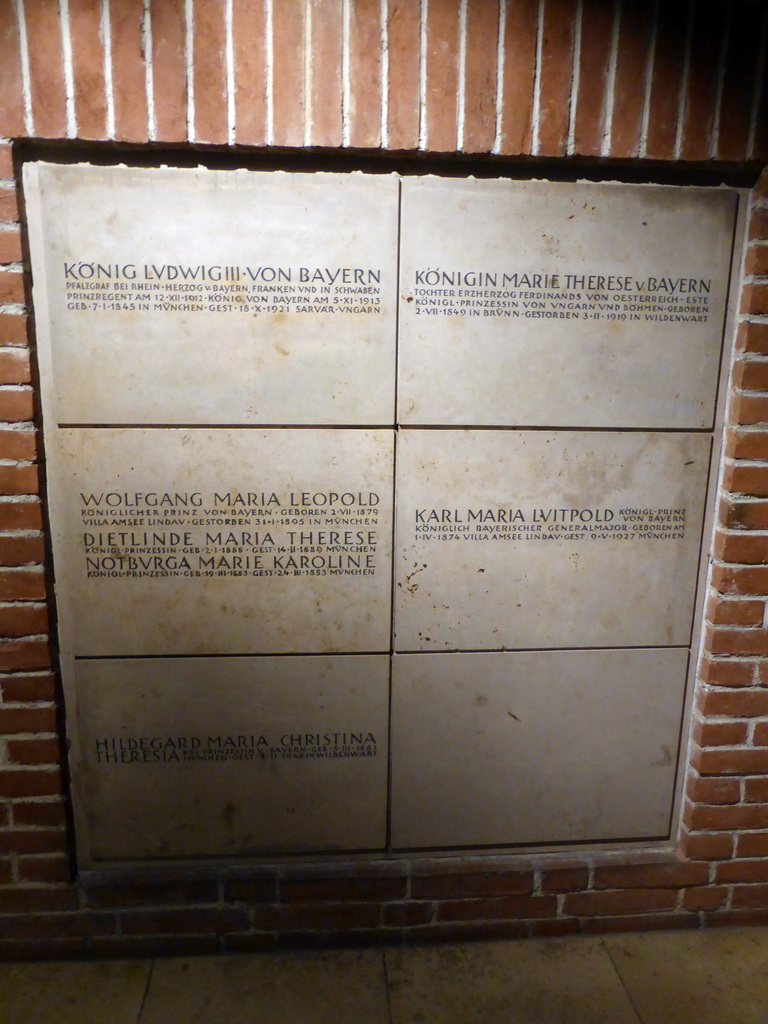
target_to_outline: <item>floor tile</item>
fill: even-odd
[[[722,1024],[727,1020],[741,1024],[764,1024],[768,1019],[768,989],[765,984],[768,971],[768,930],[747,928],[686,933],[635,934],[609,937],[604,940],[611,957],[644,1024]]]
[[[597,939],[585,938],[577,940],[532,940],[521,942],[466,944],[386,952],[393,1024],[583,1024],[637,1024],[637,1018],[605,951]]]
[[[230,1024],[253,1024],[257,1021],[267,1024],[388,1024],[387,1001],[382,955],[379,951],[341,951],[332,953],[294,953],[224,957],[217,959],[159,961],[156,965],[140,1024],[167,1024],[171,1021],[182,1021],[186,1024],[210,1024],[214,1021]]]
[[[134,1024],[138,1019],[150,971],[151,960],[131,961],[0,964],[0,1021],[4,1024]]]

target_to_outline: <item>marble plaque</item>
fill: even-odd
[[[78,742],[76,785],[82,795],[81,824],[87,834],[86,853],[95,865],[101,861],[373,849],[384,847],[386,835],[389,658],[385,656],[332,657],[190,658],[81,660],[76,663]]]
[[[398,440],[395,620],[395,649],[401,651],[469,650],[688,645],[690,641],[711,438],[705,434],[571,431],[401,430]]]
[[[78,655],[123,655],[369,652],[390,650],[392,438],[391,431],[315,429],[278,430],[81,428],[58,432],[49,465],[51,515],[63,649]]]
[[[518,845],[661,839],[669,833],[688,651],[648,650],[528,652],[482,654],[396,655],[393,663],[392,732],[392,840],[394,849]]]
[[[102,167],[37,163],[25,165],[25,191],[30,223],[38,331],[43,341],[42,370],[56,422],[84,424],[392,424],[394,409],[398,181],[391,175],[259,173],[243,170]]]
[[[712,428],[737,201],[735,192],[715,189],[415,177],[402,180],[401,309],[399,348],[399,419],[405,424],[675,428]]]

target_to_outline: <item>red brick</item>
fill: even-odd
[[[737,349],[754,353],[768,354],[768,324],[744,322],[739,325],[737,336]]]
[[[70,939],[47,939],[26,941],[22,940],[0,940],[0,960],[4,959],[26,961],[47,961],[65,959],[77,959],[82,958],[86,955],[88,944],[86,938],[72,938]]]
[[[86,937],[101,934],[109,934],[115,932],[115,923],[113,915],[82,913],[63,913],[53,914],[49,913],[32,916],[8,915],[0,916],[0,933],[6,938],[26,938],[41,939],[73,936]]]
[[[768,722],[762,722],[755,725],[753,740],[754,745],[761,746],[768,744]]]
[[[0,495],[35,494],[39,492],[39,475],[38,466],[0,466]]]
[[[760,5],[737,5],[730,7],[731,23],[727,39],[726,65],[720,102],[717,158],[729,161],[742,161],[746,158],[755,80],[758,72],[761,41],[761,25],[763,12]]]
[[[18,222],[19,216],[18,206],[15,189],[0,189],[0,222],[13,223]]]
[[[19,856],[18,861],[19,876],[23,881],[49,884],[70,882],[72,875],[72,866],[68,856],[60,855],[46,855],[44,856]]]
[[[722,531],[718,531],[715,538],[714,551],[715,558],[728,562],[736,563],[759,564],[768,562],[768,536],[745,534],[747,533],[731,534]]]
[[[417,149],[419,137],[419,66],[420,26],[419,7],[410,0],[389,0],[387,10],[387,31],[390,55],[397,54],[397,62],[395,68],[390,61],[388,84],[388,145],[391,150]]]
[[[54,698],[55,690],[55,681],[53,676],[49,674],[24,675],[0,678],[0,690],[3,700],[7,702],[50,701]]]
[[[17,348],[0,349],[0,381],[4,384],[24,384],[29,383],[31,379],[29,355],[28,351]]]
[[[21,239],[20,233],[17,229],[7,231],[0,231],[0,264],[18,263],[22,260]]]
[[[736,692],[717,691],[701,692],[698,704],[703,713],[709,716],[719,717],[747,718],[768,716],[768,691],[762,690],[741,690]]]
[[[387,900],[404,898],[406,894],[406,878],[386,878],[329,878],[303,879],[283,881],[280,887],[280,897],[283,902],[289,902],[357,900]]]
[[[699,722],[695,723],[693,734],[695,740],[701,747],[730,746],[737,746],[747,743],[748,727],[746,722]]]
[[[706,804],[733,804],[740,802],[740,783],[738,779],[728,778],[724,779],[689,777],[687,787],[687,795],[692,802]]]
[[[712,586],[724,593],[757,594],[768,594],[768,568],[764,567],[744,568],[721,566],[715,565],[712,571]]]
[[[44,558],[44,543],[42,537],[24,537],[14,536],[10,537],[0,536],[0,565],[8,567],[26,565],[33,563],[41,563]]]
[[[536,4],[515,2],[507,5],[503,47],[504,68],[502,85],[501,138],[500,152],[506,155],[530,154],[532,146],[532,104],[535,70],[538,27],[538,10]]]
[[[218,938],[214,935],[183,936],[171,936],[167,935],[143,937],[113,936],[97,936],[90,940],[89,947],[94,956],[112,958],[135,957],[212,955],[220,951]]]
[[[37,457],[37,434],[33,428],[24,427],[16,430],[0,430],[0,459],[18,459],[30,462]]]
[[[227,91],[225,57],[226,44],[224,6],[223,0],[195,0],[193,24],[193,79],[194,83],[195,119],[194,131],[195,141],[207,143],[226,143],[228,134],[227,117]]]
[[[0,852],[14,854],[65,853],[68,847],[67,836],[64,830],[41,829],[23,830],[16,830],[0,831]]]
[[[731,660],[715,660],[704,657],[700,666],[699,675],[702,681],[712,686],[733,687],[747,686],[751,685],[754,679],[754,662]]]
[[[752,244],[747,249],[744,267],[745,274],[755,276],[764,276],[768,275],[768,245]],[[743,387],[750,387],[746,383]]]
[[[354,0],[349,6],[349,70],[351,85],[349,119],[349,138],[351,146],[359,148],[373,148],[381,145],[381,6],[378,0]]]
[[[499,5],[497,0],[469,0],[466,10],[466,44],[463,135],[463,151],[470,153],[486,153],[492,150],[496,132],[496,107],[497,69],[496,50],[499,27]]]
[[[763,530],[768,529],[768,502],[762,501],[751,501],[749,502],[722,502],[723,512],[722,518],[725,526],[731,529],[752,529]]]
[[[746,802],[768,802],[768,778],[749,778],[744,781],[744,798]]]
[[[564,156],[568,135],[569,102],[573,65],[573,41],[576,0],[544,0],[539,73],[539,101],[538,154],[544,156]]]
[[[106,108],[104,66],[104,49],[101,28],[101,0],[69,0],[70,35],[72,48],[72,65],[76,118],[79,138],[90,139],[103,139],[106,135]]]
[[[341,903],[305,904],[297,903],[287,906],[257,906],[253,908],[254,927],[259,930],[273,931],[290,930],[309,930],[316,931],[336,929],[365,928],[375,928],[378,924],[380,907],[376,904],[354,903]]]
[[[553,896],[505,896],[496,898],[447,900],[436,905],[436,918],[437,922],[448,921],[458,921],[554,917],[557,912],[557,898]]]
[[[12,864],[10,858],[0,858],[0,885],[7,885],[11,883],[12,879]]]
[[[0,143],[0,179],[12,179],[14,175],[12,149],[11,145]],[[9,51],[4,45],[0,36],[0,50],[7,54]],[[2,119],[3,115],[0,111],[0,134],[2,134]],[[3,94],[2,81],[0,81],[0,95],[5,99]],[[19,134],[17,133],[8,133],[11,134]],[[0,71],[1,76],[3,71]]]
[[[404,929],[402,934],[405,942],[424,943],[442,943],[526,938],[529,925],[520,921],[496,921],[446,922]]]
[[[760,430],[730,430],[726,439],[726,454],[727,458],[755,461],[768,461],[768,432]]]
[[[384,931],[377,927],[355,929],[311,931],[289,931],[274,937],[277,948],[302,950],[310,948],[325,949],[352,948],[356,949],[372,946],[380,946],[390,943],[392,939],[392,932]],[[256,938],[257,936],[242,936],[243,940]],[[224,937],[224,946],[230,945]]]
[[[723,749],[715,749],[700,751],[694,755],[693,762],[696,769],[703,775],[713,775],[768,774],[768,749],[748,749],[741,748],[733,750]]]
[[[250,903],[274,901],[277,895],[277,883],[274,875],[261,877],[228,879],[225,884],[225,900]]]
[[[541,891],[547,893],[554,892],[558,893],[574,891],[579,891],[587,887],[589,873],[586,868],[564,868],[545,871],[542,876]]]
[[[59,799],[52,801],[15,801],[13,805],[13,816],[14,824],[18,826],[32,826],[48,828],[60,828],[66,825],[66,811],[63,801]]]
[[[46,887],[44,888],[19,888],[9,892],[0,890],[0,911],[7,913],[33,913],[41,911],[55,912],[78,910],[79,900],[77,891],[72,888],[53,889]]]
[[[0,390],[0,420],[10,422],[21,422],[31,420],[33,415],[33,394],[31,390],[23,390]]]
[[[708,630],[707,637],[707,647],[714,655],[768,655],[768,632],[760,628],[745,629],[741,630],[735,629],[720,628],[715,630]]]
[[[120,4],[111,4],[110,9],[113,89],[115,120],[115,137],[118,141],[135,142],[146,142],[148,138],[145,65],[142,53],[143,23],[144,9],[143,0],[121,0]]]
[[[684,855],[693,859],[709,861],[730,858],[733,848],[733,837],[725,833],[717,834],[692,835],[684,833],[681,839],[681,851]]]
[[[606,891],[569,894],[564,897],[564,913],[580,917],[613,914],[633,914],[674,909],[679,892],[675,889],[645,888],[637,891]]]
[[[238,934],[222,937],[223,947],[226,952],[238,952],[249,953],[276,950],[278,946],[278,935],[264,933],[252,934]]]
[[[179,934],[244,931],[249,927],[248,913],[244,910],[230,908],[226,910],[196,908],[150,911],[128,911],[120,915],[123,934]]]
[[[751,213],[749,224],[749,239],[768,239],[768,207],[754,207]]]
[[[648,4],[623,5],[619,31],[614,92],[614,105],[611,129],[611,156],[619,158],[638,156],[640,139],[646,84],[646,73],[647,57],[653,31],[653,8]]]
[[[737,842],[735,857],[740,858],[768,857],[768,832],[746,832],[739,834],[736,838]]]
[[[761,859],[759,860],[736,860],[716,866],[716,881],[722,883],[768,882],[768,860]]]
[[[51,739],[35,739],[11,740],[7,741],[8,759],[9,763],[14,764],[39,765],[46,764],[56,764],[62,759],[58,739]]]
[[[0,63],[0,135],[10,138],[25,135],[19,40],[14,5],[4,2],[0,7],[0,51],[3,55],[3,59]]]
[[[0,770],[0,796],[15,797],[50,796],[59,795],[61,791],[61,781],[58,769],[31,769],[6,769]]]
[[[339,147],[342,142],[342,85],[341,81],[342,25],[343,8],[340,3],[312,5],[311,26],[312,59],[310,68],[311,82],[311,143],[316,146]]]
[[[51,664],[51,654],[48,642],[42,639],[25,639],[17,640],[0,641],[0,672],[10,672],[38,668],[48,668]]]
[[[56,728],[56,716],[54,707],[27,707],[13,708],[0,706],[0,734],[8,735],[25,733],[53,733]],[[3,692],[6,696],[6,681],[3,681]]]
[[[724,886],[707,886],[687,890],[683,895],[682,904],[685,910],[691,911],[708,910],[715,910],[724,906],[727,900],[729,889]]]
[[[60,138],[66,136],[66,102],[62,55],[62,41],[58,11],[52,11],[48,4],[34,3],[25,6],[25,15],[34,133],[37,137]]]
[[[432,903],[426,902],[385,903],[382,907],[382,926],[387,927],[406,927],[429,924],[433,918],[434,911]]]
[[[647,158],[672,160],[675,156],[677,125],[684,62],[685,44],[687,32],[687,7],[683,5],[672,5],[664,10],[662,27],[656,32],[649,102],[649,115],[646,142],[646,154]]]
[[[544,920],[531,921],[528,926],[532,937],[561,937],[579,934],[579,922],[575,919],[559,919],[550,921]]]
[[[747,908],[768,908],[768,885],[752,885],[748,886],[739,886],[734,889],[731,904],[734,909]]]
[[[716,0],[700,0],[692,9],[693,18],[687,81],[687,92],[683,115],[680,159],[688,161],[701,161],[709,159],[716,101],[717,77],[713,72],[719,61],[719,47],[724,31],[723,17],[724,13],[723,5]]]
[[[4,271],[0,273],[0,304],[23,304],[25,301],[25,295],[23,275],[15,271]]]
[[[595,870],[594,889],[624,889],[649,888],[656,889],[674,887],[682,888],[687,886],[707,884],[708,878],[708,867],[703,864],[678,862],[663,864],[646,864],[598,867]]]
[[[84,889],[87,905],[95,909],[114,908],[118,909],[146,905],[153,907],[161,907],[178,904],[216,904],[218,900],[218,887],[215,880],[163,881],[150,880],[145,882],[87,884]]]
[[[768,924],[768,912],[757,910],[742,910],[738,911],[715,913],[708,917],[706,922],[708,927],[721,927],[730,928],[740,926],[763,926]]]
[[[45,633],[48,628],[48,620],[47,609],[43,606],[16,605],[0,607],[0,637],[20,637]]]
[[[580,42],[578,91],[574,124],[574,149],[578,155],[601,156],[604,124],[603,119],[608,64],[614,27],[614,9],[598,0],[588,0],[583,4]]]
[[[686,823],[692,831],[713,831],[768,828],[768,806],[757,804],[743,806],[720,806],[716,807],[696,806],[689,808],[685,816]]]
[[[739,309],[742,314],[753,315],[762,315],[768,312],[768,284],[760,283],[753,283],[745,286],[742,291],[741,303]],[[753,420],[740,418],[740,422],[753,422]]]
[[[707,604],[706,619],[717,625],[752,626],[757,626],[762,624],[766,609],[764,601],[756,600],[723,600],[714,595],[710,595]]]
[[[42,526],[42,510],[39,502],[31,501],[4,501],[0,499],[0,530],[12,531],[17,530],[40,530]],[[0,451],[2,448],[2,431],[0,431]]]
[[[273,95],[274,145],[302,147],[304,138],[304,60],[303,55],[305,31],[304,6],[303,0],[283,0],[273,6],[273,52],[281,56],[273,65]]]
[[[477,873],[416,876],[411,879],[411,895],[417,898],[429,898],[438,899],[500,895],[531,894],[533,887],[533,874],[529,872],[489,872]]]
[[[26,315],[0,313],[0,344],[5,345],[26,346],[28,341],[27,336],[27,319]],[[0,212],[2,211],[3,193],[4,192],[0,191]],[[12,197],[14,193],[9,193]]]
[[[455,152],[457,139],[457,104],[459,36],[459,0],[444,0],[439,4],[427,5],[426,48],[426,127],[427,149],[432,152]]]
[[[157,140],[164,142],[181,142],[187,139],[187,96],[185,54],[185,17],[184,0],[164,0],[162,4],[152,3],[150,10],[152,37],[153,73],[153,93]],[[256,50],[263,47],[262,36],[243,34],[241,13],[244,2],[260,9],[261,5],[250,4],[250,0],[235,0],[233,18],[233,34],[236,62],[246,47]],[[255,91],[252,100],[254,107],[259,102],[259,95]],[[240,138],[238,134],[238,142],[261,141]],[[237,113],[238,121],[243,115],[239,107]]]
[[[46,594],[45,578],[42,572],[29,571],[21,569],[15,570],[0,570],[0,600],[43,600]]]

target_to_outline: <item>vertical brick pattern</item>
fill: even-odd
[[[158,145],[188,141],[188,80],[194,88],[193,142],[224,147],[229,141],[228,113],[234,108],[234,142],[239,146],[342,147],[454,153],[460,139],[466,154],[593,156],[671,161],[768,159],[766,14],[761,5],[695,0],[674,5],[564,0],[406,0],[231,0],[194,0],[192,25],[187,25],[185,0],[150,0],[148,33],[143,0],[111,0],[108,71],[100,0],[70,0],[72,95],[67,98],[58,4],[0,3],[0,957],[146,955],[410,941],[439,941],[768,922],[768,432],[768,175],[754,188],[729,398],[722,481],[707,598],[705,651],[698,670],[678,857],[608,866],[588,851],[563,867],[476,858],[335,865],[171,870],[149,880],[129,873],[115,882],[73,881],[62,774],[56,680],[51,661],[33,364],[28,347],[22,237],[9,139],[21,139],[30,125],[36,136],[64,139],[70,100],[79,139],[106,139],[108,104],[112,105],[117,140],[146,144],[150,136],[149,84]],[[226,11],[232,14],[233,96],[228,96]],[[26,36],[20,33],[15,11],[24,13]]]

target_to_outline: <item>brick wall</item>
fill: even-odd
[[[277,946],[557,934],[641,928],[695,927],[768,921],[768,240],[768,178],[761,177],[753,193],[711,574],[678,856],[648,864],[642,856],[545,858],[479,858],[153,872],[138,879],[73,879],[61,756],[60,711],[49,628],[34,370],[30,365],[24,253],[11,147],[32,138],[73,145],[92,141],[233,151],[238,159],[304,148],[475,157],[475,167],[493,160],[500,172],[524,158],[603,163],[605,177],[716,169],[755,178],[768,158],[768,73],[764,59],[768,20],[762,4],[700,0],[677,4],[552,0],[0,0],[0,957],[262,949]]]

